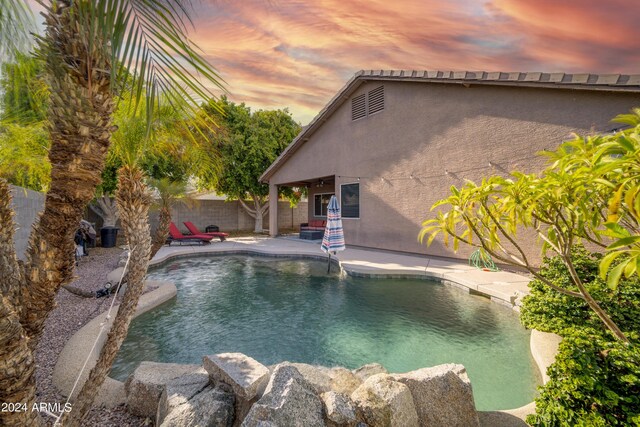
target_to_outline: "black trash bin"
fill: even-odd
[[[119,228],[111,226],[103,227],[100,229],[101,243],[102,247],[106,248],[115,247],[116,245],[117,235]]]

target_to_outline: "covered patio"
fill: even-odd
[[[336,191],[336,180],[334,175],[331,175],[281,183],[276,183],[270,182],[269,205],[269,232],[270,236],[274,237],[280,234],[278,222],[278,192],[281,187],[306,188],[308,195],[308,218],[307,223],[325,220],[327,215],[327,206],[332,195],[339,197]],[[311,240],[317,240],[310,234]],[[318,239],[322,239],[321,235]]]

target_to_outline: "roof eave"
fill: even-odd
[[[348,97],[346,94],[354,90],[361,84],[363,80],[358,79],[364,72],[364,70],[360,70],[349,80],[325,106],[285,149],[264,172],[260,177],[259,182],[268,183],[269,179],[276,171],[282,162],[293,154],[297,147],[308,140],[307,136],[314,132],[317,128],[327,120],[329,115],[335,111]],[[345,99],[340,98],[345,97]]]

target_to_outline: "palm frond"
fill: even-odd
[[[212,65],[207,62],[202,52],[189,38],[187,33],[190,25],[191,2],[187,0],[95,0],[74,2],[82,19],[90,24],[86,42],[89,47],[93,43],[104,43],[103,48],[111,49],[114,68],[111,74],[113,88],[123,88],[135,105],[144,100],[149,125],[157,108],[166,103],[175,109],[193,115],[198,104],[215,98],[213,90],[225,91],[224,81]]]
[[[36,26],[35,19],[31,10],[23,0],[0,0],[0,62],[5,62],[12,59],[16,53],[28,51],[34,42],[29,32],[36,32]]]

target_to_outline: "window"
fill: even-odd
[[[324,193],[320,194],[314,194],[314,216],[319,217],[327,217],[327,209],[330,199],[334,194],[332,193]]]
[[[350,184],[341,184],[341,195],[340,199],[341,203],[341,216],[344,218],[359,218],[359,210],[360,206],[359,197],[359,183],[354,183]]]

